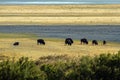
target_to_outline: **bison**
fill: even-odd
[[[98,45],[98,44],[97,40],[93,40],[92,43],[94,45]]]
[[[103,41],[103,45],[106,45],[106,41],[104,39]]]
[[[81,44],[88,44],[88,40],[85,38],[84,38],[80,40],[81,42]]]
[[[19,42],[15,42],[14,41],[13,46],[18,46],[19,44]]]
[[[39,45],[45,45],[45,41],[42,39],[38,39],[37,41],[37,45],[41,44]]]
[[[72,39],[70,38],[66,38],[65,40],[65,44],[67,45],[71,45],[70,46],[74,43]]]

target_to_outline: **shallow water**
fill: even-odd
[[[48,37],[51,38],[65,38],[70,37],[74,39],[88,38],[86,39],[90,40],[94,40],[92,39],[100,40],[104,40],[116,42],[120,42],[120,26],[114,25],[113,26],[111,25],[93,26],[83,26],[85,25],[81,26],[83,25],[77,26],[70,25],[68,26],[69,25],[65,26],[66,25],[60,26],[61,25],[57,26],[40,26],[34,25],[20,26],[22,25],[18,26],[10,26],[6,25],[8,26],[0,26],[0,33],[19,33],[34,34],[38,36],[40,38]]]
[[[36,4],[34,5],[39,4],[120,4],[120,1],[118,0],[0,0],[0,4]]]

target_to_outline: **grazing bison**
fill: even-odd
[[[40,45],[45,45],[45,41],[42,39],[38,39],[37,41],[37,45],[42,44]]]
[[[104,39],[103,41],[103,45],[106,45],[106,41]]]
[[[65,44],[70,45],[70,47],[73,43],[73,40],[70,38],[66,38],[65,40]]]
[[[98,45],[98,44],[97,40],[93,40],[92,43],[94,45]]]
[[[84,39],[81,39],[81,44],[88,44],[88,40],[86,38],[82,38]]]
[[[19,44],[19,42],[15,42],[14,44],[13,42],[13,46],[18,46]]]

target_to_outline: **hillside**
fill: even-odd
[[[6,24],[13,25],[69,25],[67,24],[72,25],[103,25],[101,24],[108,25],[119,25],[120,23],[120,5],[0,5],[0,25],[8,25]]]

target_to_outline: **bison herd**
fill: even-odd
[[[65,44],[72,45],[73,44],[73,40],[70,38],[66,38],[65,40]],[[80,40],[81,44],[86,44],[87,45],[89,43],[87,39],[85,38],[84,38]],[[92,45],[98,45],[98,41],[96,40],[92,40]],[[103,41],[103,45],[106,45],[106,41],[104,39]]]
[[[71,46],[74,42],[72,39],[73,38],[66,38],[65,41],[65,45],[67,45]],[[45,43],[44,39],[37,39],[37,45],[45,45]],[[81,39],[80,42],[82,44],[87,44],[85,45],[89,44],[88,40],[85,38]],[[92,40],[92,45],[98,45],[98,41],[96,40]],[[18,46],[19,44],[19,42],[15,42],[14,41],[13,46]],[[106,41],[104,39],[102,43],[104,45],[106,45]]]

